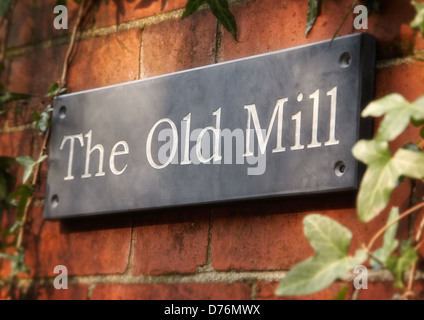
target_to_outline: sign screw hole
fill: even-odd
[[[342,54],[339,60],[340,65],[342,68],[346,68],[350,66],[352,62],[352,58],[349,52],[346,52]]]
[[[334,169],[336,176],[340,177],[344,175],[346,171],[346,166],[344,162],[343,161],[340,161],[336,162]]]
[[[52,208],[56,208],[58,205],[59,201],[58,194],[57,196],[56,194],[52,196],[51,200],[51,204]]]
[[[60,110],[59,111],[59,116],[62,120],[63,119],[66,117],[66,113],[67,111],[66,106],[61,106]]]

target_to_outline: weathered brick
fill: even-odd
[[[0,128],[11,128],[29,124],[33,123],[34,119],[33,112],[41,113],[46,107],[49,103],[49,99],[45,98],[37,97],[31,97],[31,98],[23,100],[8,103],[6,110],[2,117],[0,117]]]
[[[389,3],[383,3],[381,13],[377,14],[373,13],[369,18],[367,32],[372,33],[377,39],[379,43],[377,55],[379,59],[385,59],[394,57],[407,56],[411,54],[413,50],[414,42],[413,36],[409,24],[412,20],[414,16],[414,10],[409,0],[396,0]]]
[[[33,145],[34,147],[34,139],[37,139],[37,143],[41,142],[40,141],[40,137],[34,133],[33,129],[29,129],[20,131],[0,134],[0,156],[7,156],[15,158],[19,156],[33,156],[34,154]]]
[[[135,216],[134,241],[133,274],[142,274],[187,273],[194,272],[198,267],[206,264],[207,260],[208,235],[209,231],[209,217],[210,209],[206,208],[187,208],[183,209],[170,210],[167,212],[157,212]]]
[[[82,41],[78,43],[75,55],[72,60],[69,71],[68,84],[69,90],[73,92],[125,82],[138,79],[139,75],[139,65],[140,47],[142,31],[138,29],[133,29],[126,31],[112,34],[102,37],[94,38]]]
[[[344,284],[346,283],[337,282],[319,292],[307,295],[295,296],[276,296],[275,292],[280,282],[265,282],[259,281],[256,286],[256,290],[254,298],[260,300],[330,300],[336,297],[340,291],[344,286],[348,286],[348,290],[347,297],[352,293],[352,285]]]
[[[127,285],[115,284],[98,284],[94,289],[91,299],[96,300],[243,300],[250,299],[252,289],[250,284],[244,283],[193,283],[176,283],[172,284],[133,284]]]
[[[68,284],[68,289],[55,289],[52,283],[51,285],[38,286],[34,286],[30,287],[27,291],[20,294],[19,299],[24,300],[79,300],[87,300],[88,286],[84,284],[72,285],[74,284]]]
[[[68,15],[68,29],[61,29],[57,30],[54,26],[54,20],[56,16],[53,11],[56,4],[56,0],[47,0],[39,1],[25,0],[15,1],[16,4],[12,14],[11,23],[8,40],[8,46],[13,47],[35,43],[52,38],[65,35],[65,34],[70,33],[75,23],[78,9],[78,6],[75,1],[67,1]],[[84,21],[83,28],[86,28],[92,25],[94,21],[94,11],[86,16]]]
[[[413,101],[420,97],[424,94],[424,61],[417,61],[411,63],[394,66],[388,68],[378,69],[376,79],[376,99],[392,93],[401,93],[408,101]]]
[[[74,219],[67,221],[43,221],[43,213],[41,208],[34,208],[29,218],[29,232],[25,235],[26,261],[31,270],[31,277],[38,276],[55,276],[53,270],[56,265],[66,265],[69,275],[89,275],[123,273],[127,267],[130,247],[131,229],[131,217],[123,216],[80,219]]]
[[[27,54],[14,58],[11,63],[8,90],[12,92],[27,93],[36,96],[43,97],[48,91],[49,84],[50,85],[61,77],[64,59],[65,57],[67,46],[62,46],[60,47],[54,47],[44,50],[37,50]]]
[[[350,251],[351,255],[360,247],[362,242],[367,243],[375,233],[386,224],[388,209],[373,220],[366,224],[360,222],[354,209],[355,205],[353,196],[333,195],[324,195],[317,197],[282,199],[269,201],[253,202],[223,206],[215,210],[212,238],[211,254],[212,264],[216,270],[273,270],[290,269],[296,264],[313,255],[313,251],[303,233],[302,221],[309,213],[317,213],[326,215],[350,229],[353,235]],[[410,186],[407,182],[398,187],[389,206],[396,205],[401,206],[401,212],[409,203]],[[400,226],[399,234],[406,238],[408,233],[408,223],[406,219]],[[381,239],[376,243],[376,247],[381,243]]]
[[[108,5],[103,1],[101,2],[96,15],[96,27],[102,27],[117,24],[128,21],[142,18],[178,9],[185,7],[187,0],[150,0],[128,1],[119,0],[115,1],[111,1]]]
[[[210,12],[199,12],[183,20],[168,20],[159,24],[146,27],[143,35],[142,62],[142,77],[149,77],[178,71],[206,65],[213,63],[215,58],[216,20]]]

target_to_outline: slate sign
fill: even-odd
[[[327,41],[137,81],[59,96],[55,99],[53,117],[45,211],[45,218],[50,219],[144,210],[167,207],[257,198],[350,190],[357,188],[359,179],[358,164],[351,154],[351,148],[360,137],[369,132],[360,119],[360,111],[374,96],[375,39],[367,34],[357,34],[337,39],[331,44]]]

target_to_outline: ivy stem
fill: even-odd
[[[63,88],[66,82],[66,80],[68,69],[69,61],[74,45],[78,28],[79,25],[82,19],[84,10],[85,0],[82,0],[80,5],[78,11],[77,19],[73,28],[71,37],[70,44],[66,53],[66,54],[63,66],[62,75],[59,84],[60,87]]]
[[[18,238],[17,239],[16,248],[20,248],[22,245],[23,238],[24,232],[24,226],[26,222],[28,215],[29,210],[35,198],[35,194],[32,194],[32,195],[27,202],[24,211],[22,220],[22,224],[19,230]],[[44,155],[47,149],[47,144],[49,139],[50,133],[50,127],[48,127],[44,138],[42,147],[39,153],[38,159]],[[34,187],[37,184],[39,173],[42,163],[38,163],[35,167],[35,168],[31,183]]]
[[[424,202],[423,202],[409,209],[403,213],[397,218],[393,220],[378,231],[373,237],[370,241],[366,249],[367,252],[369,252],[377,239],[390,227],[407,216],[424,207]]]

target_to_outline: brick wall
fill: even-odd
[[[274,290],[288,269],[314,253],[303,235],[302,220],[308,213],[317,212],[328,215],[352,230],[354,235],[353,246],[360,246],[360,239],[366,242],[387,219],[387,212],[368,224],[359,224],[355,210],[355,194],[337,194],[296,198],[282,198],[231,204],[170,209],[146,213],[61,221],[43,221],[43,208],[47,168],[44,163],[41,172],[42,184],[36,190],[37,200],[31,210],[25,235],[26,261],[31,270],[30,275],[21,277],[19,281],[22,291],[17,297],[44,299],[275,299]],[[219,26],[210,11],[203,10],[186,19],[180,20],[186,0],[149,1],[149,5],[140,5],[144,1],[113,1],[107,6],[103,3],[87,17],[70,66],[67,87],[73,92],[159,75],[323,40],[331,38],[352,1],[348,0],[327,0],[328,13],[323,12],[308,38],[304,35],[308,1],[288,0],[269,0],[231,1],[231,9],[237,20],[239,42],[235,42],[229,33]],[[69,39],[69,30],[56,31],[53,27],[53,9],[55,0],[41,1],[23,0],[17,2],[13,15],[8,46],[5,82],[9,91],[30,93],[34,96],[26,103],[17,103],[22,109],[22,115],[11,114],[0,122],[0,156],[36,155],[33,146],[40,145],[41,139],[31,131],[31,112],[41,106],[48,86],[59,78]],[[392,0],[380,15],[373,14],[369,20],[369,32],[378,38],[376,98],[397,91],[412,101],[424,93],[424,39],[408,25],[415,13],[408,0]],[[391,283],[385,273],[374,273],[371,278],[370,288],[361,292],[359,299],[390,298],[393,294]],[[405,208],[421,189],[405,182],[396,189],[392,203]],[[52,285],[55,265],[66,265],[70,274],[68,290],[55,290]],[[336,295],[342,284],[337,282],[323,292],[300,298],[327,299]],[[416,139],[419,133],[412,128],[392,144],[394,149],[405,141]],[[351,16],[341,30],[342,36],[356,32]],[[403,221],[399,231],[406,238],[414,221]],[[70,28],[75,21],[77,6],[69,0]],[[1,272],[7,272],[7,263],[3,261],[0,265]],[[417,281],[417,289],[423,291],[424,286]]]

